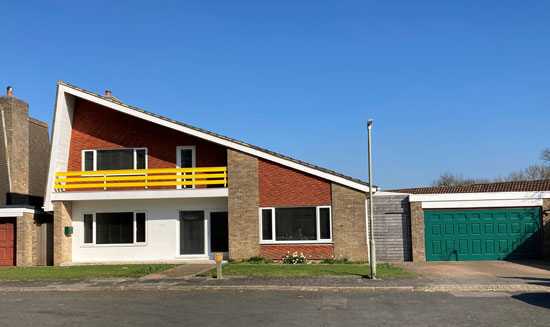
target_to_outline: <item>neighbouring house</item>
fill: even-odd
[[[53,236],[52,215],[44,212],[42,208],[48,167],[49,135],[47,124],[29,117],[29,107],[27,103],[13,96],[12,88],[8,87],[7,96],[0,96],[0,266],[20,266],[47,265],[53,263]]]
[[[539,180],[480,184],[464,186],[413,188],[377,192],[374,197],[374,232],[377,245],[377,260],[448,261],[550,259],[550,180]]]
[[[236,140],[185,124],[127,105],[107,92],[103,95],[95,94],[59,81],[57,90],[48,178],[43,209],[54,212],[54,264],[114,262],[202,260],[212,259],[214,252],[223,252],[227,258],[241,259],[259,255],[278,260],[288,252],[303,252],[310,260],[343,256],[355,260],[368,260],[366,213],[366,196],[369,190],[367,183]]]

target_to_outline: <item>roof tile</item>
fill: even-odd
[[[461,186],[437,187],[410,188],[388,190],[388,192],[415,194],[437,194],[460,193],[481,193],[504,192],[522,192],[545,191],[550,191],[550,180],[535,180],[533,181],[525,181],[503,182],[494,183],[476,184]]]

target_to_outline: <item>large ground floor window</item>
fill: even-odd
[[[134,244],[146,242],[146,212],[107,212],[101,213],[97,213],[86,213],[83,215],[84,229],[84,244]]]
[[[316,207],[294,207],[260,208],[260,235],[262,243],[324,243],[332,241],[331,206],[318,206]]]

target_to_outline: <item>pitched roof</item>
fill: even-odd
[[[461,186],[437,187],[412,188],[388,190],[387,192],[415,194],[437,194],[460,193],[482,193],[505,192],[522,192],[545,191],[550,191],[550,180],[535,180],[533,181],[525,181],[503,182],[494,183],[476,184]]]
[[[331,170],[324,168],[305,162],[268,150],[260,147],[215,133],[164,117],[144,110],[139,108],[128,105],[121,101],[113,97],[102,96],[97,94],[66,83],[62,81],[58,81],[58,85],[62,85],[90,95],[113,103],[138,112],[172,123],[203,133],[213,136],[217,138],[244,146],[254,150],[262,152],[297,164],[329,174],[365,186],[370,186],[367,182],[341,174]],[[374,185],[373,187],[378,187]]]

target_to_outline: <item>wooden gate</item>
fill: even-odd
[[[0,218],[0,266],[15,266],[15,228],[14,219],[10,219]]]
[[[37,239],[37,265],[42,266],[53,265],[53,223],[37,223],[36,227]]]

